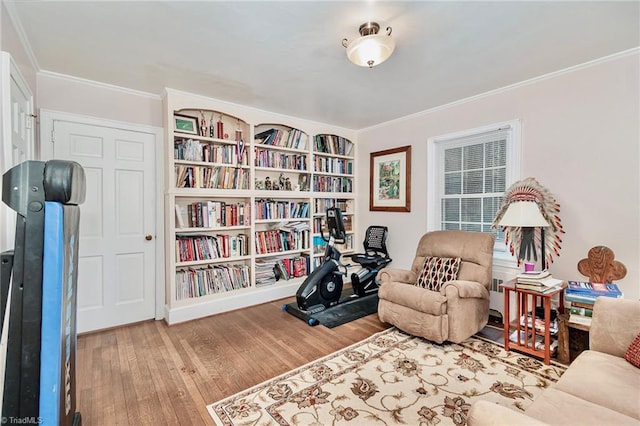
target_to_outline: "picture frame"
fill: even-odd
[[[403,212],[410,212],[411,204],[411,145],[380,151],[370,153],[370,186],[369,211]]]
[[[197,118],[181,114],[174,113],[174,128],[175,132],[190,134],[194,135],[199,136],[198,120]]]

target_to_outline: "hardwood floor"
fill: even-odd
[[[206,409],[206,405],[352,344],[387,328],[374,314],[332,329],[321,326],[311,327],[279,309],[287,300],[273,302],[168,327],[164,321],[150,321],[79,336],[77,348],[77,410],[82,414],[83,425],[192,425],[213,424]]]
[[[332,329],[321,326],[311,327],[304,322],[282,311],[280,306],[295,299],[287,299],[221,314],[168,327],[164,321],[149,321],[79,336],[77,348],[77,410],[81,413],[84,426],[147,425],[208,425],[213,423],[206,409],[207,405],[350,345],[387,328],[374,314]],[[488,326],[478,334],[502,344],[502,329]]]

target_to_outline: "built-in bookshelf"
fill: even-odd
[[[191,94],[167,89],[164,98],[167,144],[165,168],[165,218],[166,264],[165,319],[170,324],[294,295],[298,287],[319,262],[324,249],[315,246],[327,207],[339,206],[343,211],[348,238],[341,250],[345,253],[353,252],[355,206],[353,134],[338,136],[344,130],[291,117],[282,125],[282,116]]]

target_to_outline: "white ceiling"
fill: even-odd
[[[267,1],[252,2],[186,1],[4,1],[26,37],[40,70],[64,74],[156,94],[169,87],[261,109],[355,129],[360,129],[640,46],[640,1],[566,2],[442,2],[420,1],[409,2]],[[381,27],[391,26],[397,48],[390,60],[372,69],[357,67],[348,61],[340,40],[356,38],[359,25],[368,20],[378,21]]]

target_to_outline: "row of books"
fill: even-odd
[[[315,235],[317,236],[313,236],[313,252],[317,254],[318,253],[323,253],[325,250],[328,243],[321,236]]]
[[[249,202],[227,203],[223,201],[203,201],[188,204],[184,206],[176,204],[176,214],[177,226],[180,228],[192,227],[207,228],[216,228],[232,226],[249,226],[251,222],[251,210]]]
[[[196,269],[192,268],[176,271],[176,300],[180,300],[199,297],[211,294],[226,292],[237,289],[249,287],[250,283],[249,267],[247,265],[240,264],[236,265],[213,265],[206,268]]]
[[[591,324],[593,313],[593,306],[597,297],[608,297],[619,298],[623,297],[623,293],[615,283],[596,283],[576,281],[568,281],[565,296],[569,311],[569,323],[584,325],[589,326]]]
[[[326,249],[327,243],[320,235],[314,235],[313,238],[313,253],[316,255],[324,254]],[[343,252],[349,250],[353,250],[354,244],[354,239],[353,235],[346,235],[344,243],[335,243],[335,247],[338,251]]]
[[[215,163],[230,164],[234,165],[238,164],[237,149],[236,145],[215,145],[204,143],[191,139],[180,139],[175,141],[174,146],[174,159],[180,160]],[[241,164],[247,165],[247,160],[245,155]]]
[[[255,166],[260,167],[276,168],[280,169],[295,170],[300,170],[304,171],[308,170],[307,161],[307,156],[299,154],[291,154],[256,148],[255,151]]]
[[[593,311],[593,304],[585,304],[578,302],[574,302],[568,301],[569,318],[569,322],[575,324],[590,326],[592,321]]]
[[[307,275],[310,267],[309,255],[301,255],[303,256],[287,257],[280,257],[276,258],[275,268],[276,276],[276,280],[281,279],[285,281],[294,278],[298,278]]]
[[[351,233],[345,236],[345,238],[344,243],[335,243],[335,247],[342,253],[349,250],[353,250],[354,246],[354,237]]]
[[[313,229],[314,233],[321,233],[322,229],[326,235],[328,232],[324,217],[315,217],[313,220]],[[345,231],[352,231],[353,226],[352,223],[352,216],[343,216],[343,220],[345,228]]]
[[[338,207],[344,213],[354,212],[353,211],[354,200],[338,200],[323,198],[316,198],[314,201],[314,210],[315,214],[320,214],[324,215],[327,209],[331,207]]]
[[[271,199],[263,199],[255,201],[256,215],[256,219],[264,220],[273,219],[305,218],[309,218],[309,202],[303,202],[279,200],[278,201]]]
[[[314,156],[314,170],[317,172],[327,173],[346,174],[353,174],[353,161],[337,158],[331,158],[319,156]]]
[[[213,167],[177,165],[175,165],[176,188],[199,188],[222,189],[249,189],[249,174],[248,170],[240,168],[223,166]]]
[[[307,150],[307,142],[308,138],[307,134],[297,129],[292,129],[288,130],[271,128],[255,135],[254,140],[258,143],[266,145],[276,146],[303,150]]]
[[[281,279],[286,280],[293,278],[298,278],[307,275],[310,270],[311,262],[308,255],[301,255],[292,257],[282,256],[256,259],[255,266],[255,275],[256,287],[262,287],[270,285]]]
[[[313,190],[317,192],[338,192],[349,193],[353,192],[353,179],[344,177],[318,176],[313,176]]]
[[[176,234],[176,262],[188,262],[208,260],[223,258],[229,258],[248,255],[248,236],[244,234],[233,235],[219,234],[214,236],[208,235],[182,235]]]
[[[597,297],[602,296],[618,298],[621,298],[623,295],[616,283],[597,283],[574,281],[568,281],[567,286],[566,293],[578,297],[595,301]]]
[[[255,232],[255,239],[256,253],[261,254],[276,253],[293,250],[303,250],[308,249],[310,242],[310,233],[308,224],[302,224],[306,225],[306,229],[301,229],[281,227],[279,229],[275,229]],[[300,224],[300,222],[290,224],[293,225]]]
[[[315,136],[315,151],[325,153],[348,156],[351,155],[353,147],[353,143],[347,139],[341,136],[321,134]]]

